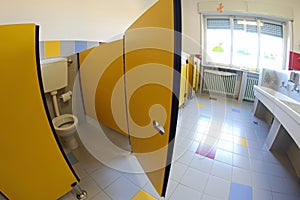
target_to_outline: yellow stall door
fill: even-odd
[[[23,25],[8,25],[0,26],[0,64],[1,74],[0,85],[1,89],[0,110],[0,121],[1,125],[0,136],[1,143],[0,148],[0,191],[8,198],[12,200],[52,200],[57,199],[72,189],[71,185],[76,184],[79,180],[67,161],[58,144],[57,139],[53,132],[53,128],[50,119],[45,110],[46,101],[43,98],[43,92],[41,88],[41,79],[39,71],[40,66],[38,58],[38,27],[33,24],[25,24]]]
[[[161,196],[165,195],[171,165],[178,110],[178,102],[180,86],[181,44],[181,16],[180,1],[166,0],[160,0],[139,18],[125,33],[125,76],[129,131],[132,150],[155,188]]]

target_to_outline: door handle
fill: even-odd
[[[164,126],[162,126],[155,120],[153,120],[153,126],[162,136],[165,132],[165,131],[163,127]]]

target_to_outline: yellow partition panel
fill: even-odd
[[[193,65],[193,86],[194,90],[196,90],[197,78],[197,66],[195,65]]]
[[[188,98],[191,98],[192,97],[193,87],[193,73],[194,69],[193,64],[193,57],[191,56],[189,56],[188,61],[187,67],[188,79]]]
[[[49,119],[45,110],[44,103],[41,92],[40,84],[38,52],[38,28],[33,24],[26,24],[22,25],[10,25],[0,26],[0,39],[1,43],[0,56],[0,62],[1,74],[0,85],[2,93],[0,103],[0,119],[1,127],[0,136],[1,140],[0,151],[1,164],[0,165],[0,191],[11,200],[30,200],[35,199],[52,200],[58,198],[72,189],[71,184],[76,183],[78,180],[66,160],[58,145],[57,141],[53,132],[53,127],[49,123]]]
[[[129,129],[131,146],[134,154],[137,158],[159,195],[164,196],[165,194],[170,170],[177,119],[178,107],[178,101],[180,86],[180,68],[181,60],[180,56],[181,52],[181,37],[175,37],[174,30],[181,31],[180,1],[166,0],[160,0],[140,17],[125,33],[125,65],[126,91]]]
[[[200,78],[200,65],[198,62],[195,66],[196,70],[196,81],[195,88],[195,92],[198,92],[199,88]]]
[[[81,66],[84,61],[95,47],[93,48],[91,48],[86,50],[79,53],[79,65],[80,63],[79,68]]]
[[[101,45],[90,51],[86,51],[84,55],[80,53],[80,59],[84,58],[84,61],[81,61],[80,73],[81,77],[82,90],[86,114],[91,117],[98,120],[101,123],[122,134],[127,135],[126,107],[125,104],[124,81],[123,48],[123,40],[120,40]]]
[[[185,98],[187,90],[187,83],[186,85],[187,80],[186,65],[187,64],[181,64],[181,73],[180,88],[179,104],[179,108],[180,107],[184,104],[185,100]]]

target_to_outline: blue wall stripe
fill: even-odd
[[[93,47],[99,46],[99,42],[95,41],[60,41],[60,56],[58,57],[65,57],[70,56],[83,51],[89,49]],[[39,43],[39,47],[40,59],[44,59],[45,58],[44,43],[46,41],[40,41]]]
[[[87,41],[75,41],[75,53],[78,53],[83,51],[89,48],[87,46]]]

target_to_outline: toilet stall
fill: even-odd
[[[1,90],[0,111],[0,123],[1,127],[0,134],[1,143],[0,148],[0,192],[9,199],[16,200],[29,200],[36,199],[51,200],[59,198],[68,192],[79,183],[79,179],[67,159],[60,145],[48,112],[45,108],[46,104],[40,73],[39,49],[38,48],[39,27],[34,24],[24,24],[20,25],[8,25],[0,26],[0,41],[1,45],[0,54],[0,67],[2,76],[0,80]]]

